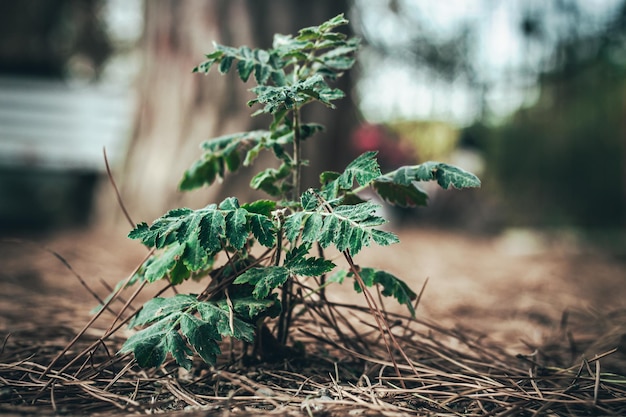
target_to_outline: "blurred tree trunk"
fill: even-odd
[[[233,46],[270,47],[274,32],[294,33],[301,27],[316,25],[337,14],[347,11],[347,1],[326,0],[313,2],[293,0],[193,0],[187,1],[160,0],[145,2],[144,64],[139,86],[140,102],[133,137],[123,171],[114,173],[125,204],[134,222],[151,221],[174,207],[186,206],[196,208],[215,202],[228,195],[238,195],[242,201],[253,197],[247,189],[248,175],[244,180],[234,177],[227,178],[222,185],[183,194],[176,189],[182,174],[200,155],[199,145],[205,140],[216,136],[260,127],[263,120],[250,118],[252,111],[245,104],[251,96],[247,90],[252,85],[244,85],[233,74],[219,75],[216,70],[206,77],[190,71],[213,49],[212,41]],[[322,165],[313,170],[335,168],[345,154],[341,148],[347,146],[346,138],[354,118],[352,107],[348,99],[343,99],[333,113],[324,113],[322,109],[314,109],[315,119],[327,126],[325,137],[311,142],[316,149],[304,149],[310,159],[326,155]],[[118,223],[124,220],[109,184],[104,184],[100,194],[98,219],[105,224]],[[350,93],[350,79],[345,76],[339,87]]]

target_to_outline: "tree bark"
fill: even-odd
[[[220,135],[262,127],[262,120],[249,117],[252,112],[245,104],[252,96],[247,90],[252,84],[245,85],[233,74],[221,75],[214,71],[206,76],[191,73],[192,68],[202,61],[205,54],[213,50],[212,41],[232,46],[269,47],[274,33],[294,33],[302,27],[320,24],[325,20],[347,10],[347,1],[326,0],[313,2],[293,0],[187,0],[158,0],[145,3],[144,67],[139,82],[140,103],[133,136],[123,169],[114,174],[124,202],[134,222],[150,222],[172,208],[184,206],[198,208],[232,194],[244,202],[254,197],[247,189],[248,175],[243,179],[231,175],[220,186],[184,193],[176,190],[182,174],[201,154],[199,146],[203,141]],[[337,162],[344,162],[340,156],[354,117],[349,99],[343,99],[332,113],[316,108],[304,115],[308,118],[315,112],[315,121],[327,125],[326,139],[315,138],[305,153],[311,160],[324,159],[319,169],[337,168]],[[124,222],[109,184],[104,184],[99,196],[98,219],[105,224]],[[338,86],[349,94],[351,80],[346,76]]]

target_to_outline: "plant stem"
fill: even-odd
[[[299,200],[301,191],[301,149],[300,126],[300,108],[296,106],[293,112],[293,123],[294,139],[293,160],[294,164],[293,181],[293,189],[292,200]]]
[[[284,285],[282,289],[281,302],[283,308],[279,317],[277,339],[280,344],[286,345],[289,333],[289,329],[292,317],[293,305],[293,281],[294,277],[290,277]],[[301,148],[300,125],[300,108],[296,106],[293,111],[293,130],[294,134],[293,163],[294,165],[293,178],[292,200],[299,201],[301,190]]]
[[[292,299],[293,283],[292,281],[293,277],[290,277],[281,289],[281,301],[282,309],[278,321],[278,329],[276,339],[282,346],[286,346],[288,331],[289,333],[289,324],[291,319],[290,315]],[[281,256],[280,256],[282,245],[282,228],[279,228],[277,235],[277,243],[274,261],[274,266],[279,266]],[[282,221],[278,218],[279,223]]]

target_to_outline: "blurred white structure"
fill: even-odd
[[[0,168],[17,168],[105,173],[103,148],[106,148],[110,163],[113,164],[122,160],[130,138],[134,113],[134,98],[131,90],[92,84],[70,84],[60,81],[16,78],[0,78]]]

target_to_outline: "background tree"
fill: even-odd
[[[204,140],[224,134],[248,130],[255,127],[256,120],[250,117],[252,110],[241,106],[250,95],[233,74],[228,75],[228,81],[216,82],[217,72],[205,76],[190,73],[192,69],[203,60],[205,54],[212,51],[212,41],[227,45],[247,45],[251,47],[266,47],[271,45],[273,33],[295,33],[299,28],[318,24],[348,9],[346,1],[327,0],[312,2],[302,2],[295,0],[238,0],[194,1],[161,0],[145,2],[145,32],[143,43],[144,62],[139,81],[140,103],[133,136],[125,166],[116,176],[125,203],[135,221],[150,221],[169,209],[180,206],[198,207],[217,200],[226,194],[233,194],[233,188],[244,189],[243,185],[228,177],[222,186],[192,193],[175,192],[181,175],[197,158],[199,144]],[[353,114],[341,111],[350,107],[347,102],[339,102],[337,111],[325,113],[320,121],[327,126],[326,138],[313,149],[304,148],[304,152],[325,155],[326,166],[312,168],[308,172],[330,169],[345,161],[341,150],[354,119]],[[121,220],[120,210],[116,206],[108,185],[104,185],[101,195],[101,208],[100,219],[106,222]],[[349,92],[350,76],[341,78],[342,89]],[[321,107],[312,111],[325,112]]]

